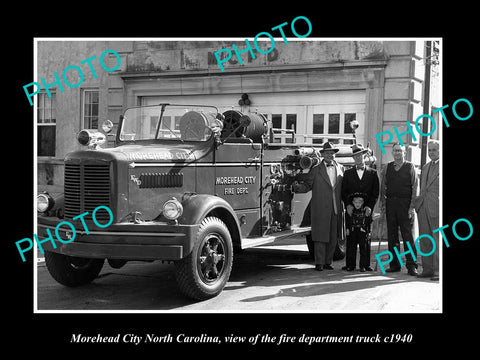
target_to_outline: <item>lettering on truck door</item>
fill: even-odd
[[[240,223],[242,236],[259,236],[261,228],[260,203],[261,171],[260,160],[261,150],[251,144],[225,143],[220,147],[216,153],[215,164],[215,191],[216,195],[224,199],[232,206],[236,213]]]

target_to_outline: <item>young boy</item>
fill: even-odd
[[[370,237],[372,217],[365,214],[364,204],[366,197],[366,195],[362,193],[355,193],[349,196],[350,201],[353,206],[353,210],[351,216],[347,212],[345,216],[347,241],[346,242],[346,266],[343,268],[349,271],[353,271],[356,265],[356,261],[357,243],[360,251],[360,260],[359,264],[361,272],[370,271],[374,271],[370,266]]]

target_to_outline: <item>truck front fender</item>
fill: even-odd
[[[223,209],[236,219],[235,213],[232,207],[223,199],[219,197],[213,195],[203,194],[195,194],[197,195],[192,195],[182,201],[183,208],[183,212],[179,219],[178,219],[180,223],[185,224],[199,224],[206,216],[208,214],[215,209],[219,208]],[[238,226],[238,219],[237,224]]]
[[[183,209],[183,214],[178,218],[179,223],[189,225],[200,224],[203,219],[208,216],[215,216],[225,223],[230,232],[234,246],[239,246],[241,237],[240,234],[240,225],[237,217],[231,205],[223,199],[217,196],[205,194],[199,194],[195,195],[192,195],[182,201]]]

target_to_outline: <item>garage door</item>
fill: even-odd
[[[322,143],[328,140],[335,143],[349,143],[353,141],[335,138],[340,135],[351,134],[350,122],[356,119],[359,123],[359,127],[356,132],[357,141],[363,144],[365,143],[365,90],[360,90],[350,91],[326,91],[304,92],[260,93],[249,93],[250,106],[241,106],[237,104],[242,94],[183,95],[179,96],[149,96],[141,98],[141,103],[146,106],[161,103],[209,105],[214,105],[222,112],[233,109],[243,112],[260,112],[272,121],[272,127],[280,129],[296,129],[296,143]],[[178,121],[171,117],[170,122],[170,128],[178,128]],[[286,142],[291,142],[287,135],[284,135]]]

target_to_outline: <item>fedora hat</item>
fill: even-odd
[[[320,150],[321,153],[328,150],[333,150],[335,153],[339,151],[339,149],[335,147],[332,143],[328,142],[327,142],[323,144],[323,148],[321,149]]]
[[[365,149],[362,144],[355,144],[351,146],[352,150],[352,156],[354,156],[358,154],[363,154],[368,152],[368,149]]]

